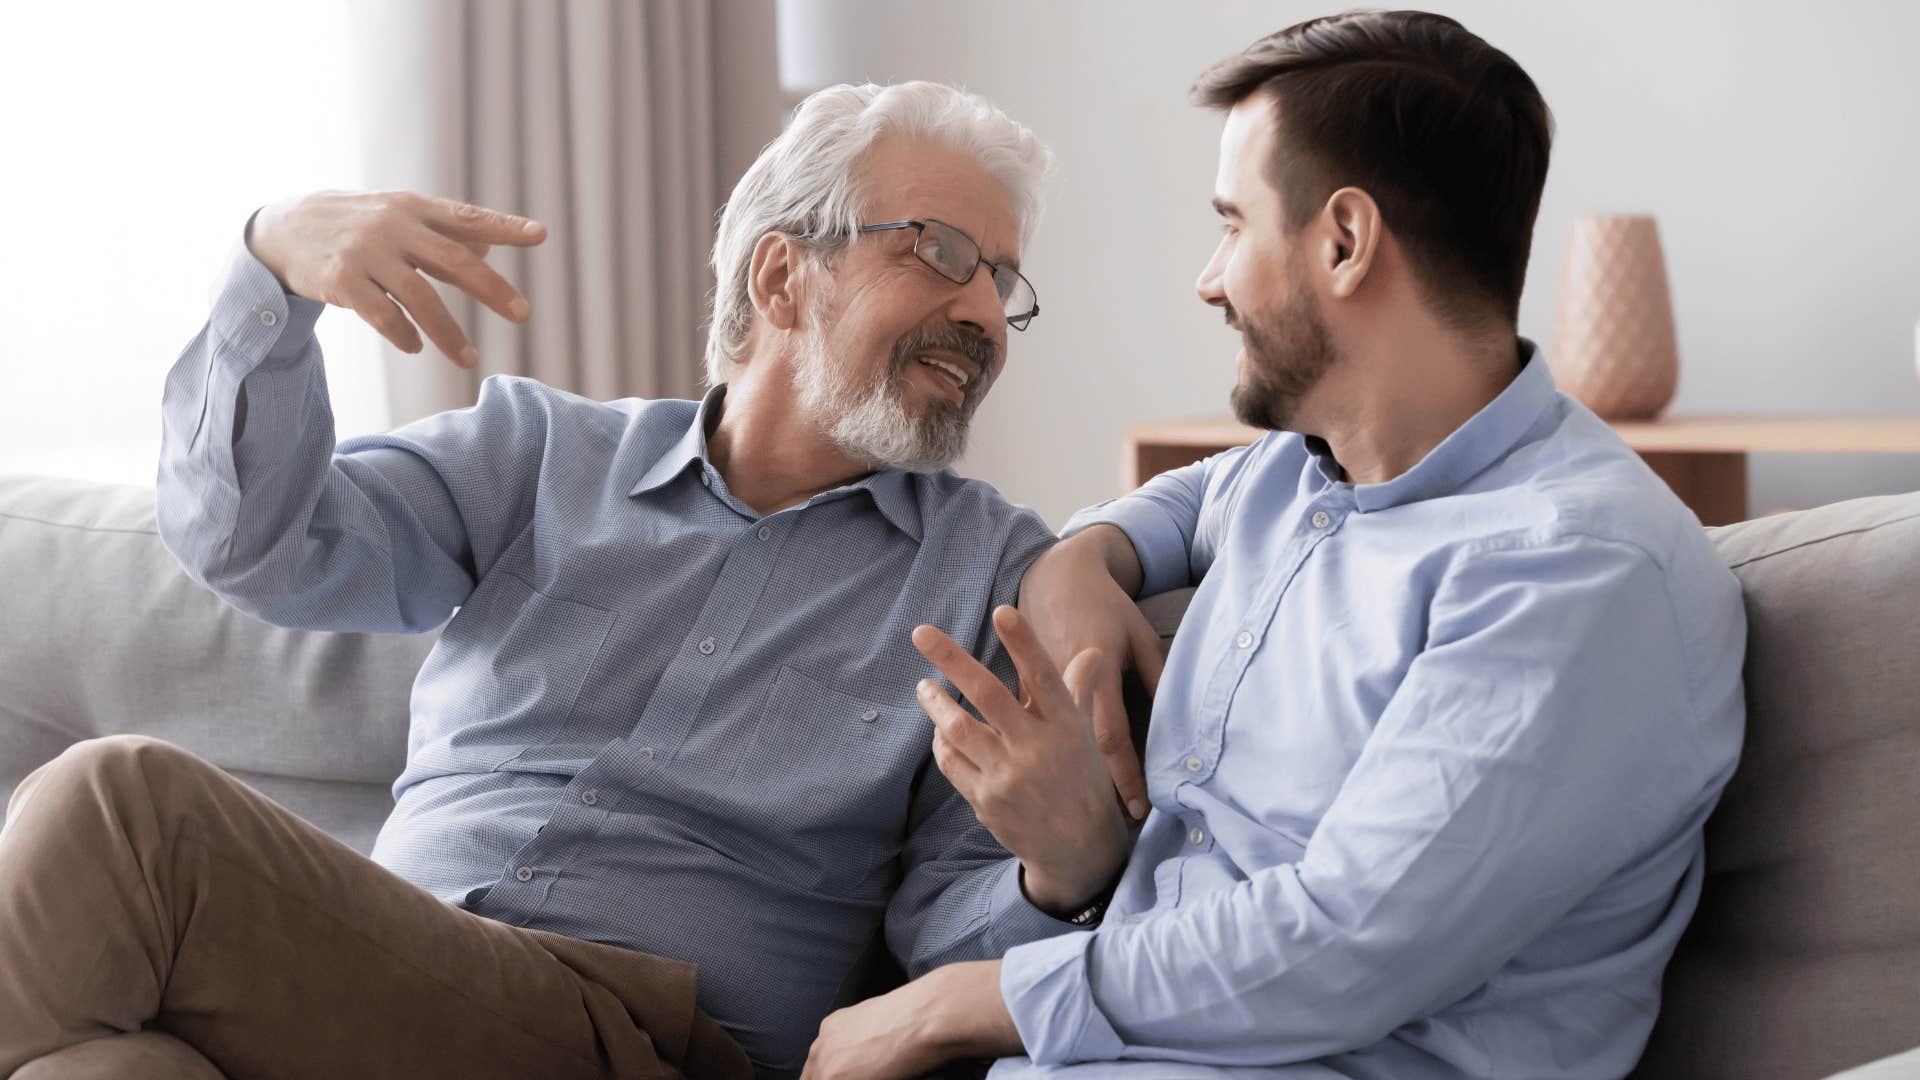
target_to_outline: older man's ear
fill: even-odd
[[[768,232],[756,243],[749,266],[749,299],[757,314],[776,330],[792,330],[798,326],[800,305],[796,290],[801,284],[801,252],[793,238],[777,232]]]

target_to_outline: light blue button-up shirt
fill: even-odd
[[[1012,949],[1001,985],[1030,1057],[996,1065],[994,1077],[1620,1077],[1635,1064],[1656,1015],[1662,970],[1695,906],[1702,875],[1702,826],[1737,761],[1743,730],[1744,615],[1738,587],[1692,515],[1598,418],[1557,391],[1531,346],[1507,389],[1405,474],[1382,484],[1347,484],[1319,441],[1281,433],[1152,480],[1137,493],[1085,511],[1068,530],[1103,521],[1122,527],[1140,553],[1147,594],[1198,583],[1155,700],[1144,763],[1154,807],[1102,927]]]
[[[917,623],[940,625],[1011,685],[1013,668],[990,630],[991,607],[1014,601],[1024,568],[1053,540],[1041,519],[958,476],[883,471],[764,518],[734,497],[706,454],[706,424],[720,400],[590,402],[520,378],[487,379],[476,406],[336,446],[320,352],[311,330],[322,306],[288,294],[244,249],[237,254],[210,318],[166,380],[158,503],[160,533],[190,573],[240,608],[279,625],[343,631],[424,631],[449,621],[414,685],[408,761],[374,858],[415,884],[489,918],[698,963],[700,1002],[768,1072],[798,1069],[824,1015],[857,995],[868,950],[883,938],[911,974],[1070,929],[1024,900],[1015,864],[931,762],[931,724],[913,696],[917,679],[938,674],[910,644]]]

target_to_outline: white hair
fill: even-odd
[[[767,146],[739,181],[720,216],[712,257],[716,281],[706,354],[708,384],[725,383],[731,364],[739,358],[753,321],[748,279],[752,252],[762,236],[775,231],[792,237],[822,262],[852,243],[866,211],[867,192],[861,188],[858,164],[880,135],[932,138],[967,153],[1005,186],[1014,203],[1023,248],[1040,216],[1042,182],[1052,155],[1031,131],[982,98],[940,83],[916,81],[893,85],[837,85],[814,93],[801,103],[786,130]]]

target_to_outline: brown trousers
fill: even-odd
[[[29,777],[15,792],[0,840],[0,1077],[393,1078],[751,1077],[746,1054],[695,1005],[697,973],[691,964],[499,924],[455,908],[404,881],[194,756],[157,740],[119,736],[79,744]]]

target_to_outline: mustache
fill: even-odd
[[[920,353],[931,351],[945,351],[957,353],[969,360],[979,369],[982,378],[973,385],[980,386],[994,373],[1000,350],[994,341],[966,332],[952,323],[926,323],[909,332],[897,341],[893,349],[892,362],[896,375]]]
[[[1241,324],[1236,311],[1230,304],[1223,304],[1223,317],[1226,325],[1236,331],[1241,329]]]

